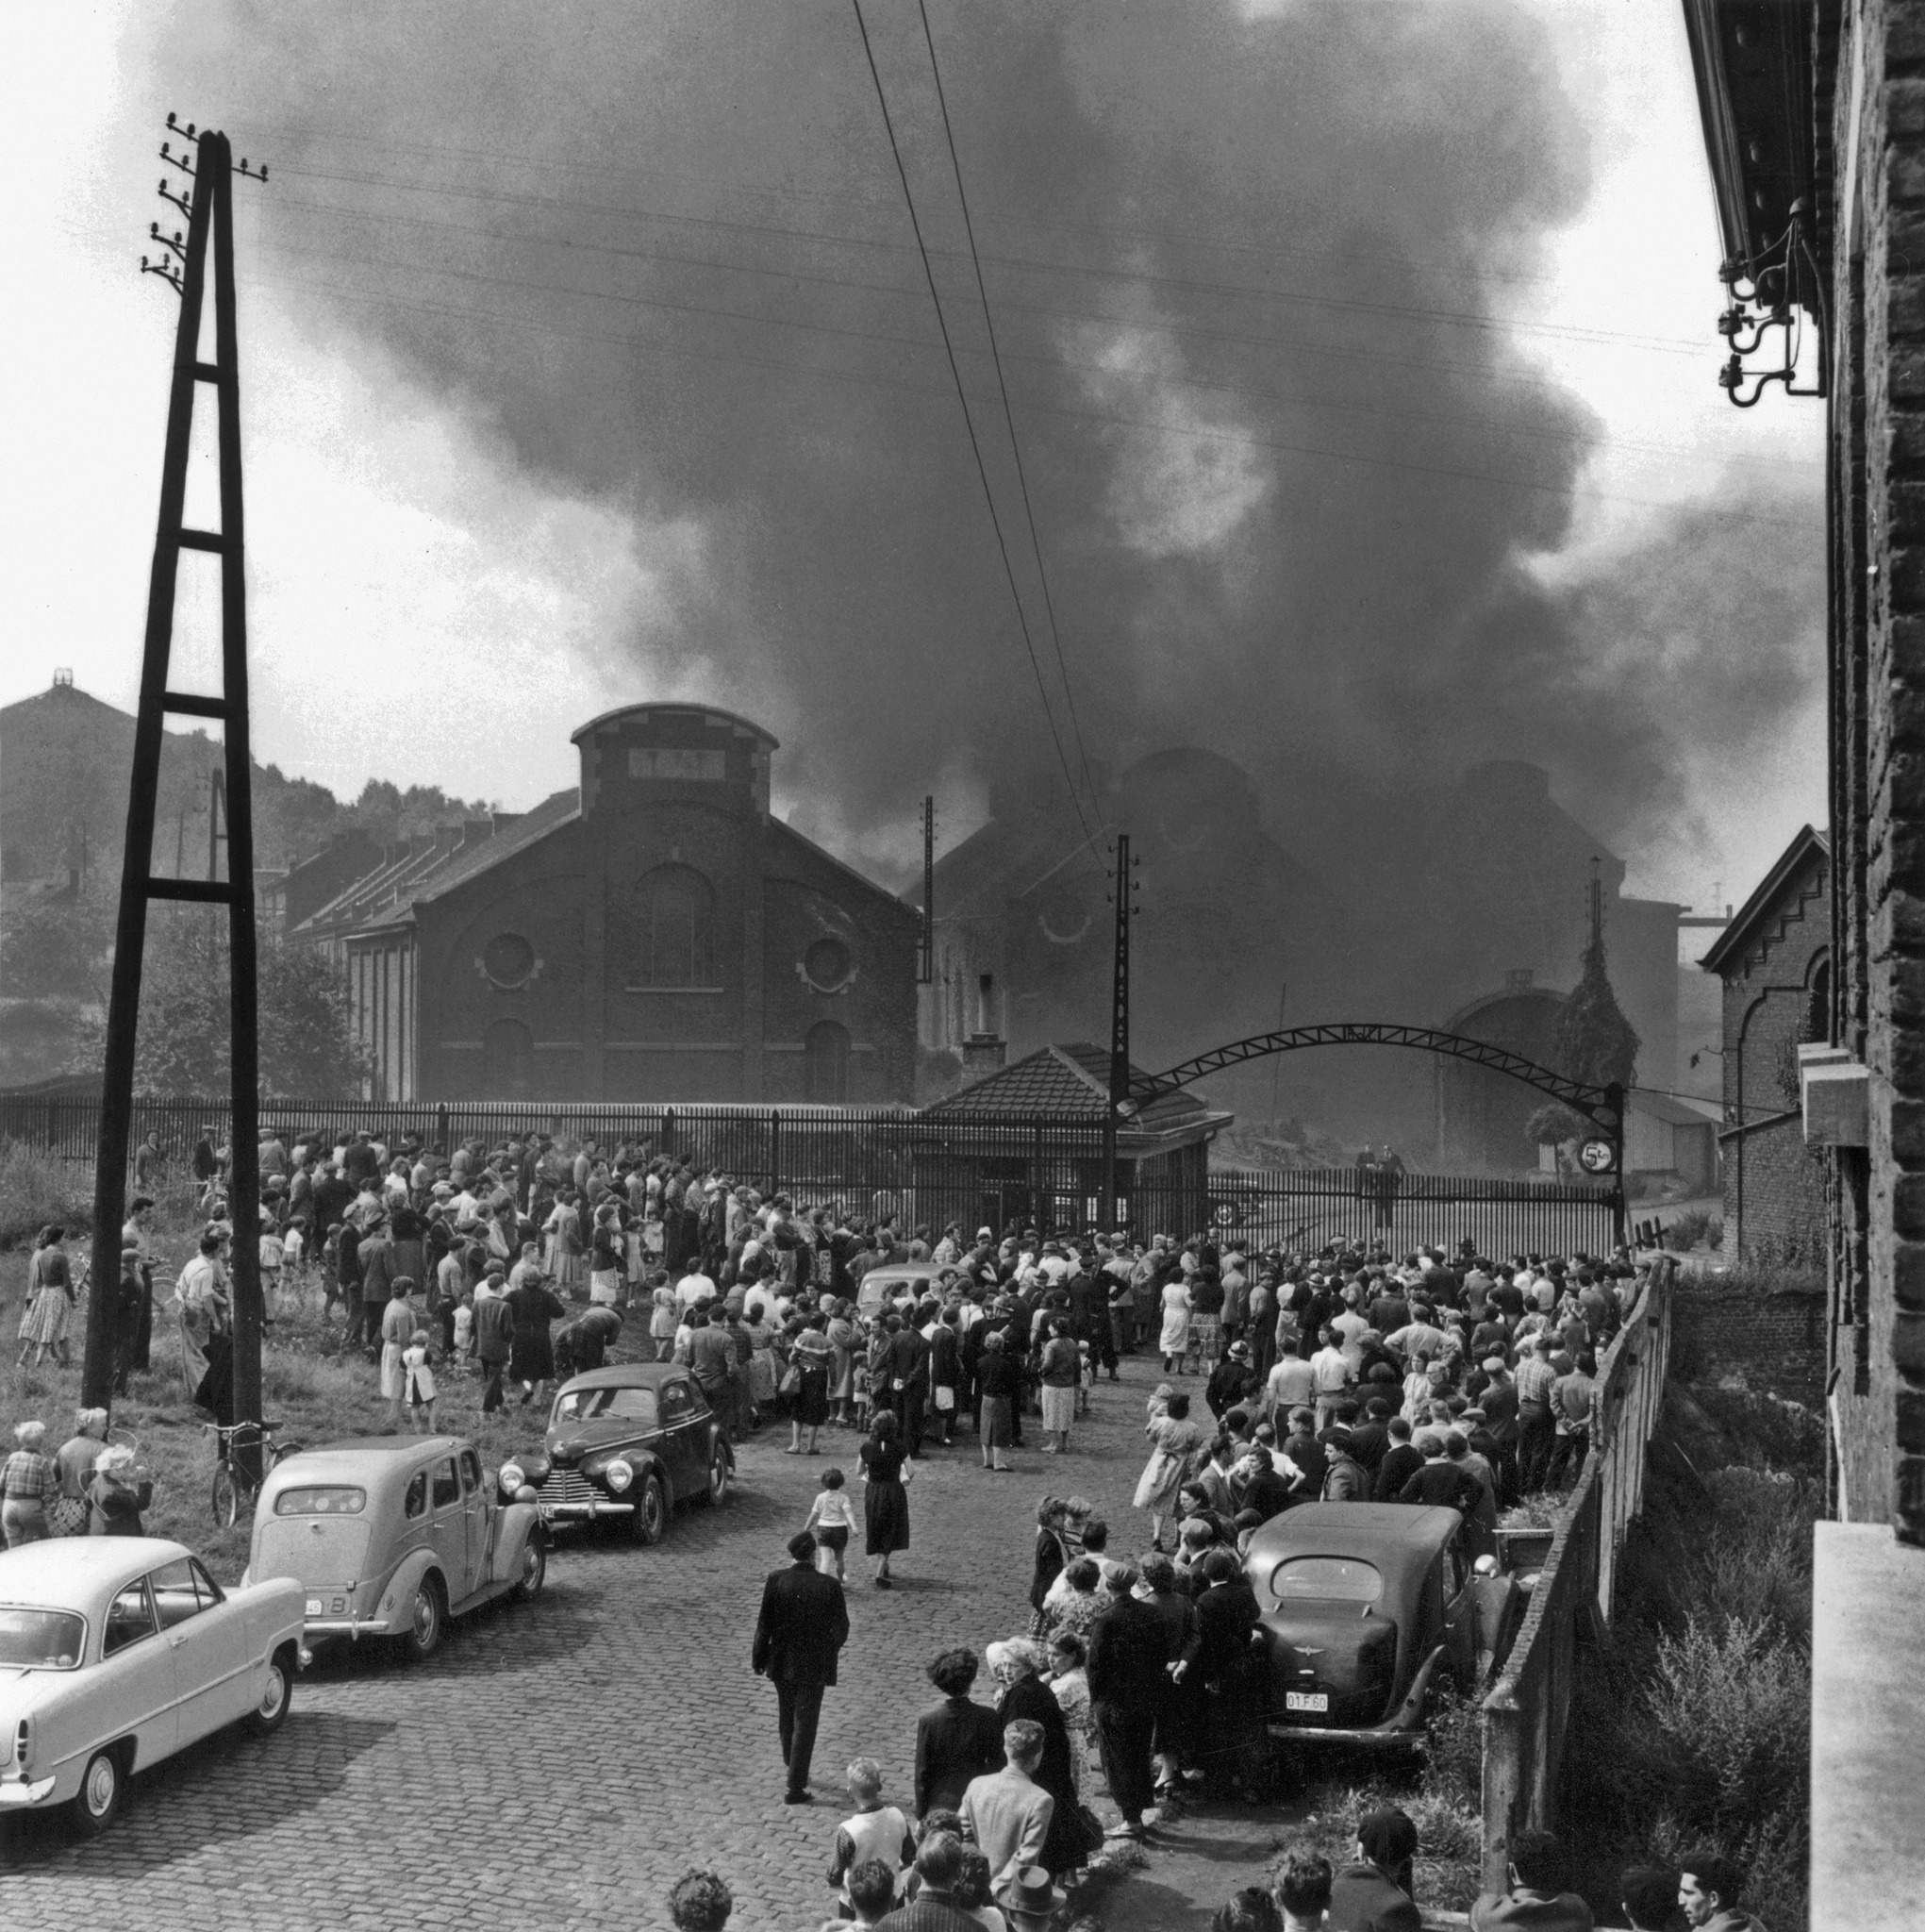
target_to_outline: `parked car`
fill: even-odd
[[[938,1265],[924,1260],[880,1264],[868,1270],[860,1278],[856,1298],[858,1310],[864,1317],[873,1315],[892,1306],[914,1303],[934,1291],[943,1271]]]
[[[521,1601],[538,1596],[545,1583],[546,1543],[536,1508],[498,1498],[472,1441],[448,1436],[352,1440],[297,1453],[279,1461],[266,1477],[257,1505],[247,1577],[294,1579],[302,1587],[307,1641],[396,1639],[407,1656],[423,1659],[437,1649],[451,1620],[503,1596]]]
[[[1457,1510],[1393,1504],[1316,1503],[1290,1509],[1265,1524],[1250,1539],[1244,1572],[1256,1596],[1268,1659],[1268,1718],[1272,1736],[1298,1741],[1337,1740],[1365,1744],[1410,1740],[1419,1729],[1429,1696],[1441,1676],[1469,1693],[1500,1666],[1521,1619],[1522,1596],[1514,1578],[1497,1574],[1495,1558],[1469,1561]]]
[[[232,1723],[269,1735],[285,1721],[302,1652],[304,1604],[299,1585],[277,1579],[224,1591],[190,1550],[162,1539],[75,1537],[37,1541],[0,1557],[0,1815],[67,1805],[84,1835],[98,1836],[115,1820],[129,1776]]]
[[[500,1493],[533,1501],[550,1526],[609,1520],[625,1529],[639,1543],[654,1544],[664,1535],[671,1507],[689,1500],[715,1506],[725,1499],[735,1464],[721,1424],[688,1369],[677,1363],[646,1362],[606,1367],[571,1377],[555,1396],[543,1452],[513,1457],[499,1473]]]

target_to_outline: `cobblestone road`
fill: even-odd
[[[828,1693],[815,1761],[816,1807],[784,1807],[772,1690],[747,1667],[759,1588],[831,1459],[855,1475],[853,1437],[826,1431],[821,1458],[788,1457],[773,1429],[741,1450],[739,1487],[722,1511],[682,1510],[654,1551],[569,1539],[556,1550],[539,1603],[485,1610],[456,1628],[435,1660],[414,1671],[363,1655],[324,1661],[301,1681],[291,1717],[273,1740],[221,1736],[136,1778],[121,1823],[100,1842],[75,1844],[54,1821],[15,1821],[0,1832],[0,1925],[16,1932],[82,1932],[126,1924],[212,1932],[386,1932],[399,1926],[650,1928],[666,1925],[665,1890],[690,1862],[715,1865],[734,1886],[741,1932],[814,1927],[832,1907],[821,1874],[840,1802],[840,1767],[856,1754],[873,1755],[906,1805],[916,1712],[934,1700],[922,1667],[945,1644],[984,1642],[1025,1626],[1036,1499],[1044,1488],[1090,1495],[1110,1518],[1119,1553],[1137,1548],[1148,1526],[1127,1505],[1143,1457],[1140,1428],[1153,1364],[1129,1363],[1121,1386],[1103,1386],[1066,1458],[1019,1451],[1016,1477],[984,1474],[972,1438],[928,1457],[911,1488],[913,1540],[893,1592],[876,1592],[852,1552],[850,1638],[838,1689]]]

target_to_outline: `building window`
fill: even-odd
[[[636,984],[647,988],[699,988],[716,986],[714,945],[714,891],[708,881],[692,868],[678,864],[660,865],[643,876],[638,889],[639,945]]]
[[[533,1039],[529,1028],[518,1019],[498,1019],[490,1024],[484,1037],[484,1099],[524,1100],[533,1096]]]
[[[840,1105],[846,1103],[850,1044],[848,1030],[835,1022],[821,1022],[811,1027],[805,1040],[805,1099],[810,1103]]]
[[[838,939],[825,936],[815,940],[805,950],[802,963],[806,979],[818,991],[830,993],[839,991],[851,977],[853,962],[849,947]]]
[[[495,935],[485,944],[481,961],[485,976],[497,987],[505,990],[518,988],[525,984],[535,972],[537,958],[533,944],[520,933],[503,932]]]
[[[631,749],[627,758],[631,778],[700,782],[724,782],[726,778],[726,751],[717,749],[646,748]]]

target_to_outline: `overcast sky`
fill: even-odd
[[[920,25],[904,0],[866,0],[873,46],[957,346],[1039,663],[1028,665],[854,18],[846,5],[359,6],[65,5],[14,18],[9,567],[0,582],[0,702],[32,694],[64,665],[85,690],[133,708],[176,300],[135,267],[154,218],[165,111],[228,127],[274,178],[238,186],[256,755],[352,795],[372,775],[525,807],[575,776],[570,730],[610,705],[688,694],[751,713],[783,736],[777,801],[858,862],[899,861],[923,789],[966,826],[1000,761],[1053,757],[1037,684],[1073,769],[1188,739],[1326,797],[1365,771],[1420,778],[1496,755],[1540,758],[1566,802],[1632,863],[1631,888],[1693,902],[1741,897],[1801,823],[1822,818],[1820,404],[1777,397],[1742,414],[1717,389],[1718,242],[1678,0],[1393,6],[930,7],[1026,474],[1015,475]],[[210,677],[212,599],[189,584],[176,683]],[[1031,490],[1058,638],[1051,637],[1020,499]]]

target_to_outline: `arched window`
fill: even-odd
[[[659,988],[712,987],[717,984],[714,950],[714,891],[708,881],[696,870],[677,863],[656,867],[642,877],[638,888],[638,951],[636,985]]]
[[[851,1035],[838,1023],[823,1021],[810,1027],[805,1041],[805,1099],[809,1103],[840,1105],[846,1102]]]
[[[533,1096],[533,1040],[529,1027],[519,1020],[505,1018],[490,1022],[484,1037],[484,1096],[489,1099],[523,1100]]]

